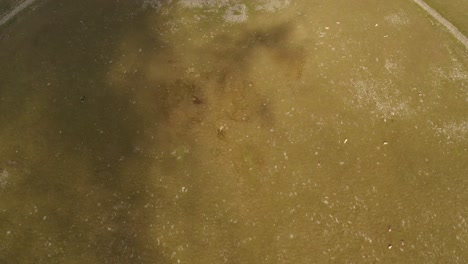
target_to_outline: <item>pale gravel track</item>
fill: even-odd
[[[0,18],[0,26],[7,22],[20,12],[36,1],[37,0],[26,0],[4,16],[5,17]]]
[[[445,18],[432,8],[423,1],[421,0],[412,0],[427,12],[435,19],[441,24],[446,27],[451,34],[463,44],[468,50],[468,38],[464,35],[451,23],[447,20]]]

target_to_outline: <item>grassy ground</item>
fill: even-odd
[[[442,0],[426,0],[426,3],[435,9],[443,16],[449,21],[453,24],[466,36],[468,35],[468,2],[464,0],[452,0],[448,1]]]
[[[24,0],[1,0],[0,3],[0,15],[2,15],[9,11],[22,2]]]
[[[466,50],[444,30],[433,26],[422,9],[407,0],[319,1],[236,1],[181,1],[160,5],[158,1],[71,0],[49,1],[1,29],[0,55],[0,263],[311,263],[433,263],[465,263],[468,259],[467,194],[468,90],[468,62]]]

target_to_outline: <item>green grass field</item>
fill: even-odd
[[[1,0],[0,3],[0,15],[2,15],[11,10],[16,6],[22,2],[22,0]]]
[[[435,9],[443,16],[453,24],[466,36],[468,35],[468,1],[462,0],[452,0],[448,1],[440,0],[426,0],[426,3]]]
[[[413,1],[401,0],[324,1],[314,0],[169,1],[49,0],[0,28],[0,56],[0,263],[61,263],[66,264],[93,263],[194,263],[466,263],[468,259],[468,184],[467,150],[468,142],[468,56],[465,47],[432,20]]]

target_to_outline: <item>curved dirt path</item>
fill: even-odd
[[[0,18],[0,26],[7,22],[24,9],[37,0],[27,0],[25,1],[16,7],[4,16],[5,17]]]
[[[413,0],[413,1],[426,11],[435,19],[449,30],[450,33],[463,44],[464,44],[467,49],[468,49],[468,38],[464,35],[452,24],[436,11],[424,2],[425,1],[419,0]]]

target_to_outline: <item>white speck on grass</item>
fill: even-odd
[[[450,72],[449,75],[452,80],[468,80],[468,73],[461,70],[461,67],[453,67]]]
[[[8,182],[9,175],[8,171],[4,169],[0,174],[0,187],[1,189],[5,188]]]
[[[449,143],[453,143],[453,141],[466,141],[468,138],[468,121],[464,121],[459,123],[455,122],[446,123],[439,127],[440,126],[434,126],[433,128],[436,132],[437,134],[442,136],[446,138],[448,142]]]
[[[260,0],[260,3],[257,7],[256,5],[256,10],[260,10],[270,12],[274,12],[281,9],[285,8],[290,5],[291,1],[292,0]]]
[[[218,8],[227,6],[229,5],[231,1],[229,0],[180,0],[179,3],[185,7],[198,8],[209,7],[213,8],[214,7],[218,7]]]
[[[398,64],[393,61],[389,59],[386,59],[385,62],[385,67],[389,73],[393,74],[397,73],[398,69]]]
[[[180,0],[176,2],[184,8],[202,8],[210,12],[224,12],[223,18],[225,22],[232,23],[240,23],[245,22],[248,18],[248,9],[246,3],[251,3],[250,1],[230,0]],[[290,5],[291,0],[257,0],[253,10],[269,12],[276,12],[281,9],[285,8]],[[151,8],[159,11],[164,6],[173,2],[173,0],[143,0],[142,8],[145,9]]]
[[[391,82],[386,82],[370,79],[368,80],[363,80],[351,81],[353,87],[351,87],[354,98],[350,99],[350,103],[359,108],[370,109],[370,112],[384,118],[395,116],[403,117],[408,115],[412,112],[408,104],[407,100],[400,95],[400,93]]]
[[[158,10],[163,6],[163,4],[161,0],[144,0],[143,3],[143,7],[144,9],[148,8],[152,8]],[[171,1],[172,0],[167,1],[170,3]]]
[[[443,79],[455,81],[468,81],[468,72],[463,70],[463,66],[460,62],[455,62],[450,68],[446,69],[432,67],[432,72],[437,76]]]
[[[237,4],[228,8],[224,16],[224,21],[231,23],[240,23],[244,22],[248,19],[248,15],[247,10],[248,12],[247,6],[243,4]]]
[[[408,16],[404,11],[399,11],[401,12],[394,13],[389,15],[384,18],[384,20],[394,26],[399,26],[408,24],[410,21],[409,17]]]

